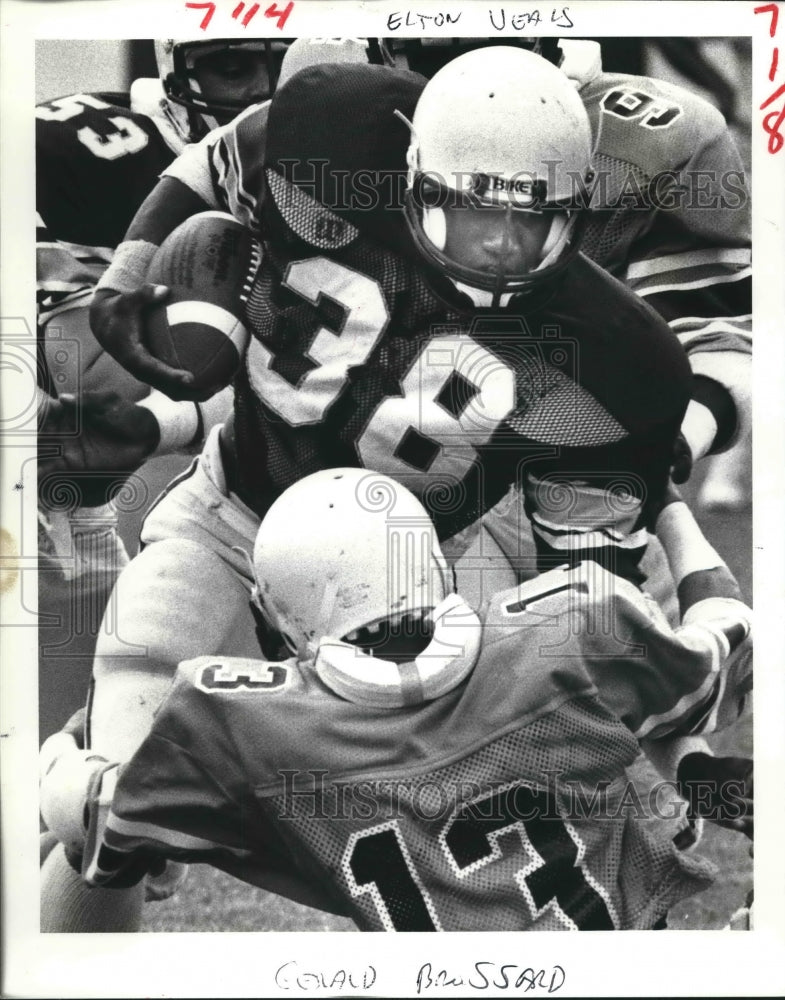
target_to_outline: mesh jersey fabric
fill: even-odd
[[[623,580],[610,587],[603,570],[583,579],[569,572],[570,586],[554,586],[553,575],[529,587],[525,609],[516,590],[498,596],[487,615],[482,652],[468,681],[433,702],[391,711],[364,707],[336,696],[308,666],[203,657],[183,665],[145,743],[122,771],[98,859],[105,874],[117,869],[133,850],[215,864],[254,884],[345,915],[366,929],[433,930],[609,929],[650,927],[679,899],[709,885],[714,871],[702,859],[677,851],[649,789],[631,789],[624,772],[640,752],[633,730],[653,731],[647,721],[667,717],[670,731],[687,731],[721,688],[713,639],[689,628],[673,631],[651,612],[644,597]],[[574,615],[605,615],[603,628],[575,627]]]
[[[726,386],[744,415],[747,403],[735,382],[743,375],[730,373],[723,353],[750,354],[751,325],[750,208],[743,164],[725,122],[714,107],[683,89],[652,78],[598,72],[576,83],[590,119],[596,143],[594,163],[599,177],[582,246],[583,252],[642,296],[670,322],[688,352],[696,372]],[[259,110],[215,143],[210,160],[218,204],[228,204],[251,227],[259,227],[262,195],[261,157],[266,111]],[[342,96],[347,121],[362,113],[359,101],[347,86]],[[308,115],[308,102],[301,102],[299,115]],[[328,78],[337,68],[322,67]]]
[[[276,495],[297,479],[323,467],[361,464],[398,477],[425,501],[443,539],[455,534],[492,506],[526,467],[610,474],[621,468],[638,475],[651,491],[659,488],[691,388],[687,359],[663,322],[637,298],[582,257],[571,264],[554,285],[517,300],[502,314],[486,315],[446,301],[415,262],[371,240],[339,218],[332,227],[324,209],[299,190],[289,201],[278,179],[276,194],[265,206],[265,252],[245,309],[253,338],[236,383],[236,438],[243,499],[262,515]],[[325,250],[329,232],[335,245]]]

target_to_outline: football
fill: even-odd
[[[170,294],[166,301],[152,308],[146,321],[146,343],[150,353],[170,366],[187,370],[194,375],[193,389],[206,395],[227,386],[238,369],[249,340],[244,318],[244,307],[260,258],[260,246],[248,229],[227,213],[211,211],[193,215],[172,232],[156,251],[147,273],[147,282],[169,286]]]

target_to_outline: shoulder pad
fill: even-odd
[[[601,73],[581,89],[580,93],[592,121],[593,129],[600,129],[596,153],[635,164],[649,176],[668,170],[677,170],[690,160],[700,148],[712,142],[728,128],[724,118],[713,105],[683,88],[653,78],[623,74]]]

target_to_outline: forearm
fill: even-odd
[[[128,293],[134,292],[144,284],[149,266],[157,249],[170,233],[189,217],[208,208],[203,201],[179,181],[163,178],[144,201],[131,223],[122,243],[117,247],[112,262],[98,282],[91,312],[91,323],[95,329],[96,306],[100,306],[106,294],[119,292]]]
[[[163,176],[141,205],[130,224],[123,241],[141,240],[158,245],[179,225],[188,218],[211,207],[188,186],[176,178]]]
[[[686,504],[679,500],[665,506],[658,519],[657,532],[667,556],[677,588],[682,622],[677,634],[685,644],[705,645],[710,653],[709,663],[716,680],[712,697],[701,718],[690,718],[688,732],[712,732],[732,724],[744,710],[752,684],[752,612],[742,598],[738,583],[724,561],[704,537]]]
[[[663,546],[677,588],[682,616],[694,605],[711,597],[741,602],[741,595],[737,581],[719,554],[705,537],[686,503],[679,499],[665,506],[657,518],[656,533]]]

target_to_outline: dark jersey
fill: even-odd
[[[596,43],[561,41],[566,56],[561,68],[576,84],[590,120],[596,144],[592,162],[598,177],[582,251],[652,303],[669,321],[682,320],[676,329],[690,350],[722,341],[722,350],[747,351],[751,321],[750,198],[743,164],[724,118],[712,105],[682,88],[652,78],[602,72]],[[259,198],[264,188],[261,165],[267,106],[250,110],[189,154],[194,158],[172,167],[172,175],[195,187],[206,200],[229,211],[252,228],[259,225]],[[687,336],[699,327],[685,325],[688,318],[702,319],[714,337]]]
[[[652,492],[663,484],[672,445],[691,391],[689,366],[679,343],[659,316],[614,279],[582,257],[568,267],[556,284],[519,299],[492,316],[448,303],[428,280],[420,264],[374,242],[271,172],[271,193],[264,222],[265,252],[246,307],[252,338],[235,390],[239,493],[260,515],[287,486],[318,469],[334,466],[364,466],[397,478],[420,497],[434,518],[441,539],[450,538],[477,520],[502,497],[512,482],[523,482],[528,473],[565,471],[602,489],[623,468],[640,487]]]
[[[751,289],[750,202],[744,167],[724,118],[714,107],[680,87],[647,77],[602,73],[597,44],[587,41],[561,40],[565,57],[561,69],[575,82],[590,119],[596,143],[593,161],[598,180],[583,246],[584,253],[648,301],[669,322],[687,350],[694,373],[719,381],[736,401],[740,423],[750,418],[745,357],[751,353]],[[263,184],[262,155],[268,106],[249,110],[231,125],[196,147],[167,171],[194,189],[210,204],[229,211],[251,228],[258,228]]]
[[[128,94],[100,93],[71,95],[42,103],[36,109],[36,198],[39,230],[37,256],[40,317],[45,320],[68,304],[87,299],[112,257],[114,249],[122,240],[135,213],[175,155],[151,117],[131,110]]]
[[[712,871],[700,858],[682,855],[672,844],[672,830],[625,781],[625,769],[639,755],[638,738],[697,731],[737,717],[739,684],[721,680],[729,635],[745,633],[745,616],[732,601],[672,631],[640,592],[590,563],[569,572],[562,568],[494,598],[482,627],[483,645],[469,679],[434,701],[393,710],[373,708],[335,695],[317,658],[341,653],[325,639],[314,665],[203,657],[183,664],[145,742],[122,771],[105,828],[86,858],[86,874],[93,883],[107,884],[135,851],[191,861],[209,861],[251,883],[351,917],[365,930],[522,930],[649,928],[679,899],[708,885]]]

